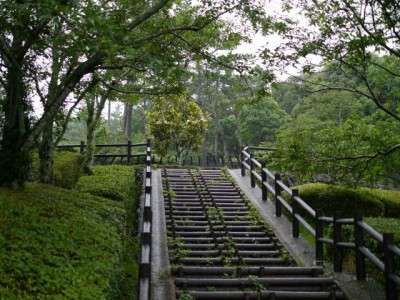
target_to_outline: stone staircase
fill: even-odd
[[[343,299],[343,294],[337,287],[332,277],[324,276],[322,267],[307,267],[297,266],[295,261],[285,249],[255,208],[236,185],[228,173],[222,170],[174,169],[163,169],[162,178],[169,256],[172,275],[174,279],[176,299]]]

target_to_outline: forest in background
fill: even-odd
[[[85,170],[93,163],[94,144],[120,142],[129,139],[140,142],[153,136],[156,153],[163,156],[176,155],[180,164],[187,155],[200,155],[203,165],[207,155],[217,161],[238,156],[242,145],[268,145],[279,149],[266,158],[274,169],[291,173],[305,181],[313,181],[316,174],[326,174],[333,182],[375,185],[385,178],[397,178],[399,141],[396,135],[400,119],[398,102],[399,98],[399,4],[379,1],[367,2],[349,0],[280,2],[280,14],[276,9],[277,3],[264,1],[203,1],[193,4],[189,2],[160,0],[153,2],[140,1],[133,4],[122,1],[91,3],[40,1],[36,3],[4,1],[1,10],[0,68],[1,88],[0,184],[17,187],[23,185],[29,174],[31,151],[37,150],[40,158],[40,181],[53,182],[52,157],[56,145],[84,140],[87,145],[84,162]],[[281,43],[273,47],[267,43],[254,54],[241,54],[234,50],[244,43],[249,43],[256,34],[267,37],[279,36]],[[274,74],[293,66],[303,70],[282,82]],[[107,103],[115,109],[105,115]],[[43,107],[43,113],[38,115],[37,102]],[[301,21],[293,16],[301,11]],[[316,66],[314,57],[321,63]]]
[[[305,181],[314,181],[317,174],[325,174],[334,182],[356,184],[360,182],[371,185],[382,184],[387,178],[398,179],[398,153],[383,153],[397,143],[399,126],[398,122],[383,112],[366,96],[350,90],[331,87],[345,84],[361,91],[364,83],[348,70],[337,69],[334,64],[326,64],[320,71],[312,73],[305,73],[277,83],[267,93],[257,94],[263,81],[258,75],[245,77],[219,69],[205,69],[199,65],[189,73],[185,81],[188,95],[201,109],[204,115],[209,116],[208,126],[203,135],[201,147],[188,153],[196,161],[200,160],[205,166],[207,161],[200,159],[207,157],[212,161],[226,161],[240,157],[240,148],[245,145],[275,147],[279,150],[269,154],[267,160],[272,169],[290,173]],[[145,112],[152,109],[152,100],[158,98],[149,96],[142,98],[137,98],[134,103],[108,102],[115,108],[108,114],[104,114],[96,132],[96,143],[120,143],[130,139],[138,144],[151,137],[146,128],[146,117]],[[377,67],[369,69],[375,79],[375,90],[381,98],[390,99],[391,105],[396,106],[400,81],[395,79],[388,81]],[[70,122],[62,143],[78,143],[85,138],[87,113],[83,107]],[[375,56],[376,63],[383,67],[393,62],[390,57]],[[171,148],[162,155],[175,162],[176,152]]]

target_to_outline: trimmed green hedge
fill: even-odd
[[[312,183],[298,186],[300,197],[314,209],[322,209],[327,216],[332,216],[335,211],[341,211],[345,217],[352,217],[355,210],[359,210],[363,212],[364,216],[372,216],[376,217],[385,215],[385,204],[383,203],[381,198],[376,196],[376,192],[370,192],[373,190],[363,189],[352,189],[344,187],[318,183]]]
[[[400,192],[391,190],[387,190],[367,189],[363,189],[375,197],[384,205],[384,212],[385,210],[384,216],[388,218],[400,218]]]
[[[114,200],[115,203],[122,204],[125,210],[125,216],[123,227],[120,228],[124,243],[124,249],[121,255],[119,264],[115,271],[116,274],[114,283],[120,287],[116,290],[120,293],[111,297],[114,299],[135,299],[138,271],[137,257],[140,251],[140,242],[137,233],[137,214],[142,186],[142,178],[140,172],[131,166],[112,165],[106,166],[95,165],[91,167],[91,175],[85,175],[80,178],[76,185],[76,189],[83,193],[89,193],[93,195],[104,197]]]
[[[110,294],[115,294],[114,278],[115,270],[123,250],[123,241],[118,232],[125,220],[125,211],[122,204],[106,199],[62,189],[48,185],[29,183],[23,191],[16,192],[0,187],[0,299],[108,299]]]
[[[370,217],[363,220],[376,230],[381,233],[389,232],[394,234],[395,241],[397,245],[400,245],[400,219],[392,218],[376,218]],[[376,251],[382,252],[380,248]]]
[[[117,165],[101,166],[91,166],[92,175],[85,175],[80,178],[76,186],[76,189],[82,192],[87,192],[99,196],[108,198],[119,201],[123,201],[127,197],[135,182],[134,171],[132,167]]]

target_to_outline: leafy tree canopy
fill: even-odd
[[[177,95],[166,97],[160,97],[154,101],[152,109],[146,114],[149,133],[153,136],[154,146],[154,150],[161,155],[165,156],[169,148],[173,149],[177,155],[179,164],[182,164],[185,157],[192,150],[196,150],[200,147],[208,122],[208,117],[204,115],[198,105],[183,95]]]
[[[136,92],[143,92],[139,87],[146,81],[152,80],[151,88],[171,86],[171,82],[177,79],[191,61],[202,57],[211,60],[215,59],[214,49],[234,48],[251,30],[267,30],[270,20],[265,17],[264,1],[240,1],[236,0],[212,1],[204,0],[192,5],[191,1],[174,1],[168,0],[146,1],[127,1],[123,0],[103,1],[62,1],[58,0],[18,1],[4,0],[0,5],[0,84],[4,87],[5,95],[2,105],[5,117],[0,153],[0,184],[14,183],[23,184],[29,163],[26,158],[29,151],[35,145],[46,126],[51,122],[68,100],[74,101],[94,82],[104,82],[109,85],[118,78],[120,84],[125,81],[118,76],[106,76],[110,70],[126,73],[127,68],[136,75]],[[31,119],[34,99],[40,99],[44,108],[44,113],[35,120]],[[243,18],[244,26],[238,27],[234,22],[221,18],[229,12],[236,19]],[[11,168],[15,172],[8,172]]]

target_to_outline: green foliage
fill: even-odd
[[[383,203],[385,210],[384,216],[387,218],[400,218],[400,192],[398,191],[389,190],[373,189],[363,189],[365,190],[373,196],[377,198],[381,203]]]
[[[332,216],[335,211],[341,211],[344,216],[351,217],[353,216],[354,211],[359,210],[366,216],[384,216],[385,210],[384,204],[372,193],[366,189],[352,189],[345,187],[316,183],[311,184],[306,184],[298,187],[300,197],[314,209],[322,209],[327,216]]]
[[[112,283],[118,261],[123,249],[123,243],[118,229],[124,221],[124,208],[112,201],[92,196],[64,190],[47,185],[35,184],[28,184],[22,192],[15,192],[5,189],[0,189],[0,217],[1,221],[0,232],[0,298],[5,299],[107,299],[113,288]]]
[[[18,193],[0,188],[0,218],[2,222],[0,229],[0,273],[0,299],[42,299],[46,298],[59,299],[136,299],[137,257],[139,250],[139,243],[136,232],[136,214],[141,188],[141,182],[132,167],[120,166],[94,166],[91,178],[95,183],[104,180],[102,191],[98,191],[95,185],[77,183],[78,188],[85,186],[85,193],[74,191],[67,191],[49,185],[29,184],[24,191]],[[95,194],[110,195],[113,199],[124,200],[116,201],[91,195]],[[114,181],[108,180],[105,174],[113,174]]]
[[[134,172],[132,167],[121,166],[117,165],[103,166],[98,165],[91,167],[92,175],[81,176],[75,188],[79,191],[119,201],[123,201],[129,196],[129,192],[134,186],[135,181],[134,178]]]
[[[250,145],[257,145],[264,141],[270,142],[275,141],[275,133],[281,124],[282,124],[285,113],[278,106],[276,102],[271,99],[265,98],[252,105],[243,106],[238,115],[240,122],[240,132],[243,144]]]
[[[154,100],[152,110],[146,113],[148,129],[152,137],[154,150],[161,155],[166,155],[170,147],[175,151],[179,160],[179,164],[182,164],[183,160],[191,150],[196,150],[200,147],[202,139],[208,123],[208,117],[204,116],[200,108],[196,103],[181,95],[176,96],[160,97]]]
[[[57,150],[54,154],[54,181],[55,185],[65,188],[73,188],[78,180],[81,174],[82,170],[82,165],[83,157],[81,154],[69,152],[57,152]]]
[[[397,173],[399,166],[399,155],[396,150],[398,139],[396,132],[400,129],[399,122],[376,108],[367,94],[355,93],[364,89],[362,80],[356,76],[349,77],[353,70],[349,68],[337,69],[334,64],[328,64],[320,72],[309,75],[304,75],[296,82],[288,82],[279,92],[282,97],[293,92],[293,84],[297,84],[297,88],[304,92],[298,94],[297,104],[291,103],[292,107],[291,112],[278,132],[276,147],[280,150],[270,155],[272,168],[285,172],[291,172],[304,181],[313,181],[316,174],[328,174],[333,182],[355,186],[361,183],[375,186],[382,183],[383,179]],[[374,92],[380,95],[390,94],[392,98],[382,98],[383,102],[395,109],[398,105],[397,97],[394,93],[398,85],[397,80],[386,81],[389,86],[385,85],[384,75],[378,73],[382,70],[374,65],[365,70],[382,79],[374,79]],[[390,63],[380,58],[373,58],[376,64],[383,62],[389,67]],[[285,104],[285,100],[281,98],[279,102]],[[314,91],[306,94],[305,91]]]
[[[54,184],[57,186],[70,189],[74,187],[79,178],[82,172],[82,166],[83,156],[79,153],[64,151],[55,151],[53,157],[53,168]],[[31,153],[32,157],[31,179],[35,181],[39,181],[39,158],[38,153],[35,151]]]
[[[398,218],[377,218],[369,217],[364,220],[367,223],[376,230],[381,233],[393,233],[394,235],[396,245],[400,245],[400,219]],[[380,253],[382,249],[375,247],[376,252],[374,253]]]

